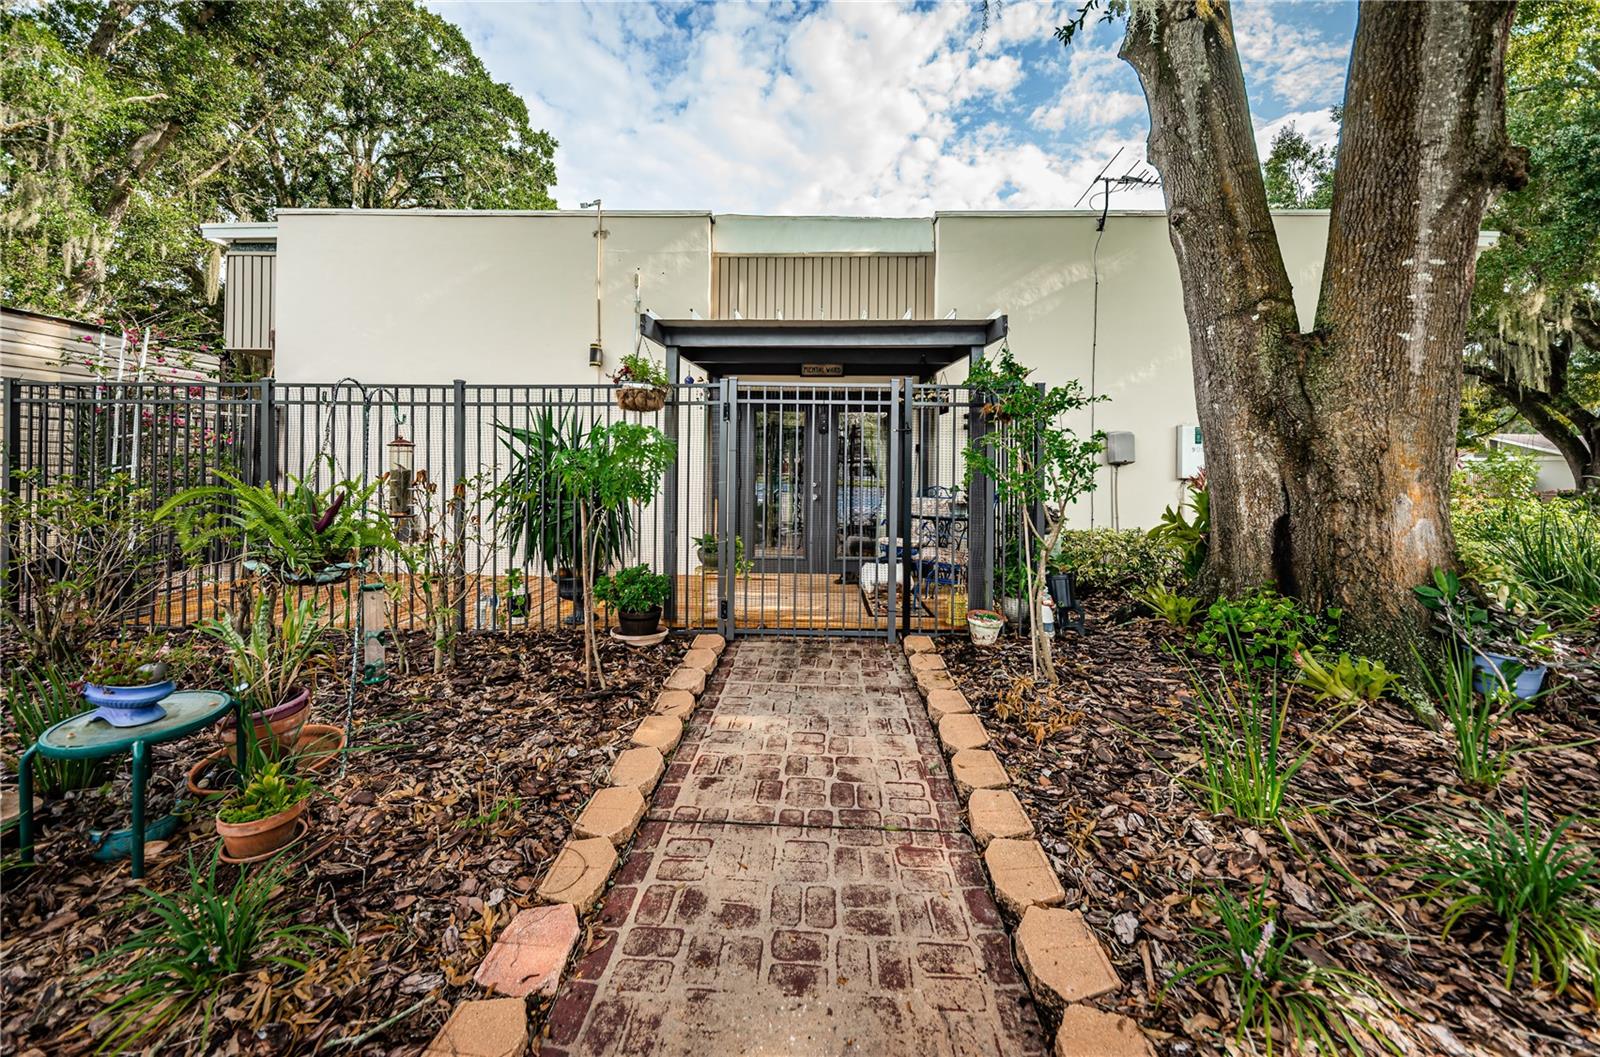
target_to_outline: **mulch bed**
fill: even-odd
[[[1318,747],[1292,787],[1300,811],[1284,833],[1210,813],[1180,778],[1198,765],[1189,670],[1167,647],[1182,649],[1182,637],[1161,622],[1117,614],[1113,601],[1090,600],[1087,634],[1057,639],[1061,686],[1041,708],[1018,709],[1038,696],[1017,685],[1031,673],[1027,641],[1009,638],[997,649],[977,649],[964,637],[943,640],[940,651],[990,733],[1068,893],[1068,906],[1081,910],[1110,953],[1125,987],[1098,1003],[1133,1017],[1157,1034],[1161,1054],[1183,1057],[1235,1048],[1228,994],[1221,987],[1166,986],[1178,967],[1195,959],[1198,926],[1211,925],[1204,896],[1220,883],[1242,898],[1265,882],[1287,926],[1310,935],[1301,950],[1375,977],[1404,1007],[1391,1025],[1406,1053],[1451,1055],[1600,1053],[1600,1018],[1577,988],[1562,996],[1532,989],[1523,971],[1507,990],[1498,963],[1501,936],[1485,920],[1470,917],[1443,941],[1439,905],[1404,897],[1417,891],[1416,873],[1399,866],[1410,846],[1405,827],[1435,812],[1473,808],[1478,801],[1519,813],[1523,788],[1543,821],[1578,812],[1591,820],[1570,833],[1594,847],[1600,843],[1600,773],[1594,744],[1526,754],[1499,790],[1479,798],[1461,786],[1445,736],[1427,729],[1403,704],[1384,702],[1367,708],[1323,740],[1331,713],[1299,697],[1297,738],[1318,738]],[[1571,687],[1518,718],[1509,731],[1512,743],[1556,746],[1600,737],[1600,703],[1585,688]]]
[[[535,904],[534,889],[570,830],[570,822],[599,784],[686,645],[682,637],[640,652],[609,642],[602,643],[611,690],[585,692],[578,632],[548,631],[473,635],[462,640],[457,666],[439,676],[426,671],[429,653],[421,635],[405,637],[413,671],[357,693],[347,775],[321,782],[328,795],[314,802],[314,827],[292,854],[297,863],[280,897],[298,910],[297,920],[342,929],[354,940],[348,950],[331,943],[306,975],[274,968],[243,980],[223,999],[207,1050],[183,1032],[160,1047],[162,1053],[414,1055],[420,1053],[459,998],[476,992],[469,982],[491,939],[519,909]],[[106,1024],[96,1013],[113,996],[96,994],[84,963],[150,921],[145,915],[126,916],[136,889],[125,865],[93,862],[84,833],[90,824],[126,826],[126,761],[110,790],[55,800],[43,810],[48,829],[37,849],[39,865],[25,876],[9,875],[0,923],[0,1051],[24,1055],[88,1053]],[[186,885],[186,856],[209,857],[216,842],[208,810],[202,807],[166,850],[147,865],[146,886],[165,893]],[[186,767],[214,748],[215,734],[207,733],[158,750],[151,791],[181,787]],[[346,706],[342,680],[323,679],[312,720],[339,724]],[[223,864],[218,877],[231,886],[235,869]],[[15,752],[15,734],[8,730],[6,750]]]

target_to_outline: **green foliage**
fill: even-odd
[[[1292,122],[1273,135],[1268,158],[1263,164],[1264,180],[1269,206],[1282,209],[1326,209],[1332,205],[1335,156],[1333,146],[1313,147],[1307,137]]]
[[[1159,584],[1146,589],[1134,597],[1155,614],[1174,626],[1182,628],[1187,627],[1193,622],[1199,600],[1182,594]]]
[[[39,486],[36,472],[22,472],[18,494],[0,493],[0,521],[12,532],[13,560],[4,592],[11,604],[0,606],[0,614],[19,635],[28,653],[39,662],[75,663],[89,642],[110,635],[148,600],[162,565],[162,540],[149,515],[150,490],[135,486],[127,475],[116,474],[88,487],[66,479]]]
[[[493,551],[485,539],[478,501],[484,477],[481,473],[457,483],[447,492],[425,475],[419,475],[412,496],[412,527],[407,540],[398,547],[397,556],[410,574],[413,591],[421,596],[424,613],[433,642],[432,660],[434,671],[441,671],[452,663],[468,597]]]
[[[1293,660],[1300,669],[1299,683],[1313,692],[1319,702],[1331,700],[1339,702],[1378,701],[1399,678],[1379,661],[1362,656],[1352,659],[1348,653],[1342,652],[1332,661],[1317,650],[1307,649],[1293,653]]]
[[[1538,503],[1504,509],[1480,528],[1474,551],[1482,569],[1493,570],[1519,588],[1518,594],[1540,615],[1570,628],[1592,632],[1600,625],[1600,509],[1581,501]]]
[[[715,569],[720,559],[719,555],[720,537],[714,533],[708,533],[695,538],[695,543],[702,553],[704,563],[708,568]],[[754,569],[753,563],[745,558],[745,546],[741,535],[735,535],[733,539],[734,561],[734,572],[736,576],[744,576]]]
[[[96,685],[114,687],[137,686],[159,681],[163,678],[178,680],[197,664],[193,650],[187,647],[168,644],[163,636],[156,635],[145,638],[131,638],[100,640],[93,645],[90,655],[91,663],[84,673],[83,680]],[[167,673],[163,676],[154,675],[149,669],[156,665],[164,665]]]
[[[1452,509],[1471,508],[1491,504],[1496,506],[1513,501],[1533,499],[1539,470],[1538,460],[1532,453],[1508,447],[1493,447],[1482,450],[1473,459],[1464,463],[1452,474]]]
[[[1224,983],[1238,1012],[1235,1037],[1254,1053],[1255,1047],[1246,1037],[1260,1040],[1261,1053],[1314,1051],[1320,1055],[1371,1053],[1373,1044],[1398,1053],[1391,1041],[1373,1030],[1361,1006],[1374,1004],[1391,1007],[1396,1004],[1379,983],[1362,974],[1319,963],[1296,953],[1295,947],[1305,937],[1280,924],[1276,911],[1267,904],[1265,883],[1246,900],[1239,900],[1220,886],[1213,889],[1211,902],[1219,927],[1199,929],[1201,944],[1195,961],[1181,968],[1168,985]]]
[[[1600,863],[1593,853],[1567,836],[1579,818],[1570,815],[1548,830],[1533,817],[1525,789],[1519,820],[1483,806],[1474,827],[1457,818],[1442,819],[1419,849],[1418,860],[1427,889],[1421,896],[1445,903],[1443,930],[1447,937],[1468,914],[1483,914],[1497,922],[1505,934],[1499,963],[1509,989],[1519,966],[1525,966],[1535,987],[1549,976],[1559,992],[1565,990],[1575,969],[1588,978],[1591,1000],[1600,1002]]]
[[[6,693],[6,706],[22,748],[31,746],[45,729],[85,711],[87,707],[84,699],[73,684],[73,679],[54,665],[45,665],[38,673],[18,665],[10,671]],[[62,760],[35,754],[32,767],[36,788],[44,795],[54,795],[101,784],[110,772],[110,764],[104,760]]]
[[[1294,601],[1268,587],[1237,599],[1219,599],[1208,608],[1206,618],[1195,638],[1195,644],[1202,652],[1219,657],[1231,656],[1250,666],[1288,668],[1294,665],[1293,654],[1301,648],[1321,645],[1335,638],[1340,611],[1331,608],[1321,617],[1306,612]]]
[[[600,578],[595,584],[594,595],[620,612],[634,614],[643,613],[664,604],[670,592],[670,581],[667,576],[653,573],[648,565],[641,564],[625,568],[612,575]]]
[[[1437,665],[1429,665],[1420,654],[1414,653],[1416,666],[1422,673],[1425,686],[1438,709],[1450,723],[1457,768],[1464,781],[1479,788],[1490,789],[1498,785],[1509,770],[1513,751],[1498,748],[1500,727],[1530,706],[1502,688],[1483,694],[1474,689],[1473,654],[1457,642],[1448,642]]]
[[[299,687],[303,679],[331,660],[331,652],[323,637],[323,613],[312,598],[303,598],[292,606],[285,605],[281,621],[274,622],[275,601],[265,592],[254,597],[243,634],[235,627],[231,617],[203,621],[196,630],[221,642],[225,646],[234,692],[248,711],[265,711],[288,699]]]
[[[663,366],[647,355],[636,352],[624,355],[617,370],[612,374],[613,381],[618,384],[630,383],[639,384],[665,389],[672,382],[666,374]]]
[[[159,1051],[170,1032],[198,1003],[204,1012],[198,1049],[205,1050],[215,1004],[249,971],[280,966],[305,971],[305,960],[317,954],[316,940],[344,943],[342,935],[324,927],[293,923],[294,910],[276,891],[286,881],[286,868],[274,864],[255,869],[242,869],[231,889],[218,885],[216,853],[203,871],[190,854],[187,888],[170,895],[145,889],[129,908],[132,913],[152,913],[157,921],[94,960],[95,965],[126,961],[125,968],[100,978],[104,988],[118,995],[103,1012],[114,1024],[101,1041],[100,1051],[122,1052],[152,1045]]]
[[[489,496],[507,548],[531,564],[541,564],[549,572],[575,573],[580,561],[579,505],[582,495],[567,486],[555,469],[556,463],[589,446],[589,434],[600,427],[596,421],[583,426],[574,410],[559,415],[547,407],[538,413],[530,430],[496,422],[510,459],[505,475]],[[594,572],[606,571],[621,555],[633,531],[631,509],[625,504],[602,508],[595,494],[587,497],[594,523],[591,541],[591,567]]]
[[[285,579],[307,579],[365,552],[376,549],[393,550],[396,544],[389,518],[366,511],[383,483],[382,477],[365,485],[346,478],[321,491],[301,478],[288,476],[288,486],[281,494],[269,486],[252,484],[218,469],[222,485],[197,486],[174,495],[153,514],[156,521],[172,519],[178,525],[185,552],[193,559],[201,555],[206,547],[219,540],[244,547],[246,553]]]
[[[1297,752],[1284,738],[1291,737],[1289,714],[1292,692],[1273,670],[1257,671],[1245,663],[1237,636],[1230,632],[1225,646],[1233,663],[1224,662],[1213,680],[1202,679],[1198,672],[1191,671],[1191,682],[1199,707],[1195,719],[1201,754],[1200,778],[1193,783],[1213,812],[1227,812],[1249,823],[1277,823],[1282,813],[1291,782],[1313,751],[1309,743]]]
[[[494,82],[454,24],[410,0],[228,4],[161,3],[83,2],[12,6],[0,18],[0,185],[8,190],[0,211],[7,258],[0,298],[4,303],[80,317],[109,316],[161,326],[170,333],[203,337],[220,331],[218,309],[205,297],[206,246],[197,227],[214,219],[270,219],[275,210],[294,207],[538,209],[552,207],[554,139],[530,125],[525,104],[509,86]]]
[[[1185,576],[1192,579],[1199,573],[1208,555],[1210,523],[1209,506],[1209,492],[1202,478],[1188,482],[1188,505],[1193,511],[1192,517],[1185,513],[1184,503],[1175,509],[1169,505],[1163,512],[1157,526],[1150,531],[1149,536],[1154,541],[1176,548],[1181,557],[1181,567]]]
[[[308,780],[297,777],[287,769],[293,765],[273,760],[253,770],[243,787],[228,797],[221,806],[218,817],[225,823],[236,824],[266,819],[288,810],[311,795],[314,789]]]
[[[1172,578],[1179,570],[1179,551],[1171,542],[1156,535],[1138,530],[1064,530],[1051,559],[1051,572],[1070,571],[1075,573],[1079,593],[1087,595],[1095,591],[1117,590],[1136,593],[1142,589],[1162,585]]]

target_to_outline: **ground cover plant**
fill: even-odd
[[[1009,636],[989,650],[952,637],[940,646],[953,674],[986,726],[1075,909],[1079,908],[1108,951],[1125,986],[1095,1003],[1138,1019],[1161,1057],[1266,1052],[1269,1021],[1274,1054],[1306,1047],[1326,1030],[1322,1052],[1451,1054],[1588,1052],[1600,1047],[1600,1021],[1581,958],[1570,958],[1566,987],[1560,990],[1547,952],[1536,985],[1525,939],[1509,979],[1502,960],[1509,939],[1504,917],[1531,916],[1535,895],[1503,912],[1485,878],[1509,861],[1535,861],[1549,833],[1559,836],[1545,862],[1565,850],[1566,871],[1525,869],[1582,911],[1572,921],[1598,905],[1577,878],[1600,841],[1600,768],[1591,739],[1600,736],[1600,703],[1581,681],[1563,678],[1533,707],[1506,715],[1490,744],[1495,753],[1527,743],[1541,751],[1513,754],[1499,786],[1483,788],[1462,778],[1451,723],[1439,716],[1434,730],[1403,702],[1399,683],[1378,700],[1315,700],[1316,690],[1300,685],[1278,728],[1278,775],[1290,768],[1276,823],[1252,820],[1223,799],[1215,808],[1203,776],[1207,715],[1195,670],[1215,694],[1226,664],[1194,648],[1193,634],[1105,593],[1088,599],[1087,632],[1058,640],[1059,686],[1026,686],[1032,667],[1026,642]],[[1467,818],[1461,841],[1492,833],[1480,811],[1503,817],[1507,835],[1482,868],[1428,861],[1423,853],[1430,821]],[[1246,957],[1313,974],[1264,982]],[[1246,670],[1293,685],[1303,673],[1263,665]],[[1263,709],[1258,748],[1271,744],[1271,711]],[[1065,716],[1039,737],[1039,716]],[[1521,837],[1525,793],[1531,837]],[[1234,732],[1232,750],[1241,755],[1246,734]],[[1570,934],[1565,949],[1582,953]],[[1251,714],[1236,706],[1234,723]]]
[[[454,665],[439,673],[404,666],[401,655],[426,660],[432,641],[428,632],[406,632],[393,643],[389,681],[359,688],[342,778],[336,768],[316,777],[310,833],[265,870],[213,862],[212,806],[201,810],[165,847],[151,846],[143,883],[129,882],[126,867],[92,861],[86,830],[127,825],[128,778],[125,760],[93,786],[44,799],[36,868],[7,872],[0,923],[0,1051],[21,1054],[89,1054],[120,1030],[153,1032],[138,1044],[166,1053],[419,1055],[469,984],[491,940],[518,910],[535,902],[534,889],[584,806],[685,647],[680,639],[640,652],[603,640],[599,646],[612,683],[606,691],[585,690],[581,640],[576,631],[517,631],[462,636]],[[170,810],[188,766],[217,747],[209,730],[155,752],[150,788],[152,813]],[[343,680],[322,679],[314,693],[313,720],[338,723],[345,707]],[[228,677],[221,642],[190,633],[193,648],[219,681]],[[349,670],[348,637],[332,635],[336,671]],[[20,749],[21,731],[7,723],[0,737],[7,755]],[[153,994],[172,1004],[127,1020]]]

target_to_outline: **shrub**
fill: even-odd
[[[1238,661],[1254,666],[1289,668],[1293,665],[1293,655],[1298,649],[1324,644],[1334,637],[1341,611],[1330,608],[1322,618],[1306,612],[1294,601],[1268,587],[1236,599],[1219,599],[1208,608],[1206,618],[1195,638],[1196,646],[1203,652],[1216,656],[1231,655]]]
[[[1590,507],[1576,503],[1556,502],[1536,504],[1529,509],[1504,512],[1488,526],[1480,547],[1487,568],[1500,571],[1519,587],[1530,606],[1542,615],[1569,627],[1593,629],[1600,620],[1600,516]]]
[[[1469,509],[1486,505],[1532,498],[1535,492],[1539,468],[1537,459],[1532,453],[1510,448],[1488,448],[1479,452],[1469,461],[1464,461],[1451,477],[1451,494],[1454,505]]]
[[[1087,595],[1099,591],[1123,590],[1132,593],[1165,584],[1178,574],[1181,551],[1171,542],[1140,530],[1093,529],[1064,531],[1051,561],[1052,571],[1069,571],[1074,572],[1079,593]]]
[[[1588,977],[1592,999],[1600,1002],[1600,863],[1592,852],[1569,840],[1567,834],[1578,818],[1569,815],[1548,830],[1532,818],[1524,790],[1520,820],[1483,807],[1476,828],[1456,818],[1441,819],[1423,845],[1415,863],[1423,869],[1423,882],[1430,886],[1421,896],[1446,903],[1442,929],[1446,937],[1468,913],[1483,913],[1495,920],[1505,933],[1499,964],[1509,989],[1518,966],[1525,964],[1535,987],[1549,974],[1558,991],[1565,989],[1575,967]]]
[[[1427,689],[1451,727],[1456,765],[1463,780],[1479,788],[1492,788],[1498,785],[1509,769],[1512,750],[1496,748],[1498,731],[1509,719],[1531,706],[1500,688],[1486,695],[1474,689],[1474,670],[1472,654],[1459,644],[1448,643],[1437,665],[1429,665],[1419,653],[1412,651]]]
[[[1299,683],[1314,692],[1318,701],[1334,700],[1342,702],[1379,700],[1400,677],[1391,672],[1379,661],[1364,657],[1353,658],[1347,653],[1340,653],[1336,661],[1331,661],[1314,650],[1306,649],[1291,655],[1300,670]]]
[[[1186,627],[1193,622],[1199,600],[1160,585],[1153,585],[1135,597],[1156,615],[1177,627]]]
[[[8,711],[23,748],[31,746],[43,731],[56,723],[85,711],[85,701],[73,684],[73,680],[56,666],[45,666],[38,673],[18,667],[10,675],[6,701]],[[108,760],[61,760],[36,754],[33,760],[33,773],[38,791],[49,796],[101,784],[109,772]]]
[[[670,581],[667,576],[653,573],[647,565],[641,564],[625,568],[612,575],[600,578],[595,585],[595,598],[607,603],[619,612],[632,613],[643,613],[662,605],[670,594]]]
[[[251,711],[265,711],[284,701],[299,687],[301,679],[328,662],[331,655],[323,636],[322,611],[311,597],[302,599],[293,607],[286,607],[280,622],[273,624],[273,600],[264,592],[254,598],[247,626],[242,634],[229,619],[211,619],[196,626],[199,632],[221,641],[226,649],[233,691]]]
[[[257,869],[243,869],[231,889],[220,888],[217,878],[217,854],[203,871],[190,855],[187,888],[169,896],[146,889],[130,909],[153,913],[158,921],[94,960],[97,965],[132,957],[126,968],[103,979],[104,986],[122,993],[103,1012],[115,1021],[101,1045],[101,1050],[137,1050],[144,1039],[158,1045],[180,1019],[200,1002],[204,1011],[199,1049],[204,1051],[215,1003],[224,996],[225,985],[252,969],[280,965],[304,971],[303,957],[315,954],[314,938],[343,942],[343,936],[325,927],[293,923],[288,902],[273,895],[285,880],[285,869],[275,864]]]
[[[1182,570],[1192,580],[1203,566],[1209,551],[1209,493],[1203,475],[1187,482],[1188,504],[1194,510],[1192,519],[1185,514],[1182,502],[1176,509],[1169,506],[1164,511],[1156,528],[1149,535],[1157,541],[1174,547],[1180,555]]]
[[[1198,929],[1202,942],[1195,961],[1181,968],[1169,983],[1169,988],[1185,981],[1198,985],[1221,981],[1231,993],[1238,1012],[1236,1038],[1243,1044],[1248,1033],[1260,1037],[1266,1055],[1279,1048],[1294,1052],[1366,1054],[1368,1038],[1392,1052],[1398,1052],[1388,1040],[1374,1031],[1354,1000],[1393,1007],[1394,1002],[1379,983],[1359,973],[1321,964],[1295,953],[1295,945],[1304,937],[1280,925],[1276,912],[1267,904],[1264,884],[1246,900],[1239,900],[1219,886],[1213,892],[1211,902],[1219,927]]]

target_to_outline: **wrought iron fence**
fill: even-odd
[[[219,482],[221,472],[254,484],[412,479],[411,504],[425,485],[462,489],[467,503],[455,530],[470,539],[461,574],[467,582],[457,621],[466,629],[486,629],[573,621],[575,608],[548,539],[562,516],[544,494],[534,507],[496,503],[519,464],[517,451],[563,424],[587,429],[627,419],[657,426],[677,444],[677,456],[655,501],[627,511],[627,530],[607,559],[612,568],[643,563],[671,577],[670,625],[738,633],[837,633],[889,635],[964,627],[967,606],[988,605],[1008,522],[982,477],[968,481],[962,451],[985,428],[966,387],[918,384],[910,378],[870,384],[757,383],[731,379],[673,386],[659,411],[623,411],[612,385],[365,385],[349,380],[333,383],[84,383],[4,382],[4,488],[24,515],[35,498],[63,482],[91,489],[117,475],[137,488],[149,509],[187,488]],[[174,531],[156,535],[153,580],[136,610],[138,624],[152,629],[183,626],[239,608],[246,601],[248,538],[218,543],[197,554],[184,554]],[[409,568],[393,554],[377,554],[357,579],[384,581],[391,595],[392,627],[422,628],[426,603]],[[299,590],[317,596],[339,622],[350,621],[359,603],[352,581]],[[34,559],[23,525],[0,531],[0,571]],[[389,508],[398,493],[385,486],[373,501]],[[10,590],[5,603],[25,610],[30,600]]]

